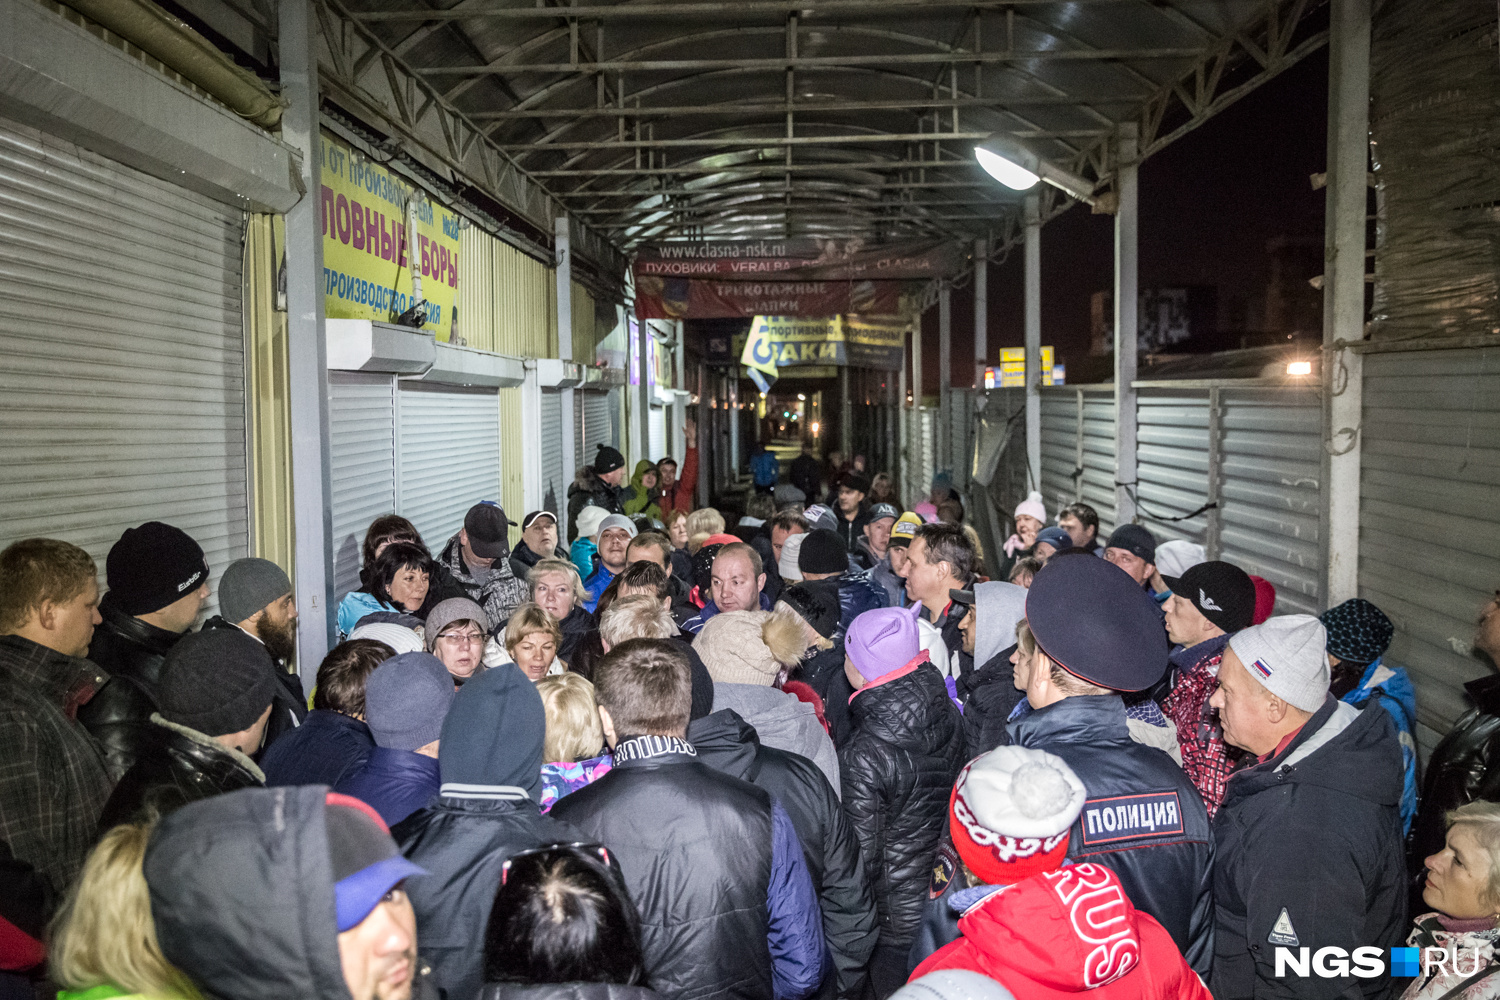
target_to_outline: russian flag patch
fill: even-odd
[[[1272,669],[1261,659],[1256,659],[1252,664],[1253,669],[1263,677],[1270,677],[1272,673]]]

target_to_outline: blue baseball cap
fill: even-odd
[[[1042,529],[1037,533],[1036,543],[1046,543],[1052,546],[1057,551],[1073,547],[1072,539],[1065,530],[1057,526],[1050,526]]]
[[[408,877],[426,875],[426,871],[401,855],[385,824],[376,811],[361,800],[329,791],[325,801],[325,823],[330,864],[334,881],[337,929],[341,933],[354,928],[370,914],[386,894]]]

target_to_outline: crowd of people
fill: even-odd
[[[1101,538],[1098,513],[1081,502],[1050,513],[1037,493],[1013,510],[1014,535],[987,555],[948,485],[902,506],[889,479],[853,463],[830,476],[808,447],[788,470],[761,460],[740,517],[693,505],[698,457],[640,462],[627,482],[622,454],[604,445],[568,491],[565,540],[555,511],[531,511],[517,524],[493,501],[476,502],[437,553],[407,518],[387,514],[368,525],[359,586],[337,605],[338,643],[312,672],[295,670],[297,610],[286,568],[252,557],[222,568],[215,615],[200,625],[211,570],[196,540],[160,521],[127,530],[108,552],[102,598],[93,558],[67,540],[28,538],[0,551],[0,998],[221,998],[697,1000],[1141,998],[1362,997],[1469,1000],[1500,995],[1500,780],[1487,764],[1500,749],[1500,676],[1470,684],[1475,707],[1436,748],[1418,782],[1415,688],[1388,653],[1396,629],[1377,605],[1358,597],[1314,615],[1276,614],[1273,584],[1194,545],[1127,523]],[[1407,946],[1454,959],[1373,976],[1327,957]],[[1500,662],[1500,593],[1481,613],[1473,648]]]

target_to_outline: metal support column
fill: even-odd
[[[898,498],[903,509],[908,509],[911,502],[910,489],[910,448],[909,419],[910,413],[907,402],[908,381],[906,361],[904,357],[898,378],[897,399],[894,411],[896,422],[898,453],[897,471],[898,479]]]
[[[1362,356],[1346,346],[1364,339],[1369,87],[1371,0],[1333,0],[1331,7],[1325,246],[1323,390],[1324,506],[1320,519],[1324,542],[1323,605],[1331,606],[1358,595],[1362,394]]]
[[[1040,242],[1041,228],[1039,198],[1033,191],[1025,201],[1024,300],[1025,399],[1025,435],[1029,490],[1040,490],[1041,456],[1040,397],[1041,377]]]
[[[685,324],[683,320],[676,320],[674,326],[674,376],[673,387],[676,391],[673,412],[673,439],[666,443],[667,453],[679,461],[679,472],[684,458],[687,445],[685,430],[687,413],[687,401],[683,392],[686,388],[685,373],[685,353],[684,346]]]
[[[952,426],[951,344],[952,336],[951,305],[951,286],[944,280],[939,293],[939,424],[936,436],[937,461],[933,464],[936,471],[953,469]]]
[[[984,377],[988,355],[987,333],[988,329],[988,288],[987,267],[988,242],[980,238],[975,244],[974,311],[974,345],[975,373],[973,386],[976,392],[983,393],[985,389]],[[983,402],[981,397],[977,402],[982,408]]]
[[[555,221],[555,245],[558,340],[558,355],[561,359],[573,360],[572,325],[570,225],[567,215],[560,215]],[[577,453],[575,414],[575,388],[565,388],[560,393],[561,437],[563,454],[570,457],[564,468],[570,476],[573,472],[573,458]],[[567,504],[558,498],[557,504],[558,538],[568,538]]]
[[[650,418],[652,390],[650,383],[649,367],[651,341],[654,336],[650,321],[641,319],[638,340],[638,368],[639,376],[635,403],[639,407],[635,427],[639,436],[625,476],[627,483],[630,478],[637,460],[647,458],[650,450]]]
[[[1212,506],[1205,513],[1206,525],[1204,545],[1207,559],[1218,560],[1221,548],[1222,522],[1221,508],[1223,455],[1222,450],[1222,391],[1217,385],[1209,388],[1207,442],[1208,458],[1206,502]]]
[[[715,454],[719,449],[717,443],[711,439],[714,425],[710,403],[709,373],[706,365],[700,361],[697,366],[697,401],[696,438],[689,444],[697,449],[699,462],[696,492],[698,508],[707,507],[709,502],[709,484],[713,479],[712,470],[717,459]],[[706,447],[711,441],[713,447]]]
[[[847,365],[839,367],[839,392],[840,450],[845,462],[852,462],[853,436],[850,378],[850,371]]]
[[[336,619],[334,615],[327,352],[323,294],[323,249],[319,197],[320,144],[316,22],[310,0],[281,0],[279,12],[281,93],[289,103],[282,121],[282,140],[300,152],[301,181],[306,194],[285,215],[289,388],[295,539],[295,598],[299,613],[297,664],[299,671],[314,672],[335,639]]]
[[[1137,368],[1138,280],[1138,128],[1134,122],[1119,126],[1116,181],[1119,205],[1115,220],[1114,278],[1115,363],[1114,367],[1116,439],[1115,476],[1116,526],[1134,521],[1136,513],[1132,498],[1137,476],[1137,422],[1135,381]]]
[[[730,463],[726,480],[729,485],[737,483],[739,479],[741,463],[741,414],[739,402],[739,368],[735,366],[729,369],[728,387],[729,405]]]

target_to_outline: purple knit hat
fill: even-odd
[[[874,681],[906,665],[921,652],[917,618],[921,610],[921,603],[917,602],[907,608],[886,608],[869,611],[856,617],[846,633],[845,652],[859,673],[868,681]]]

